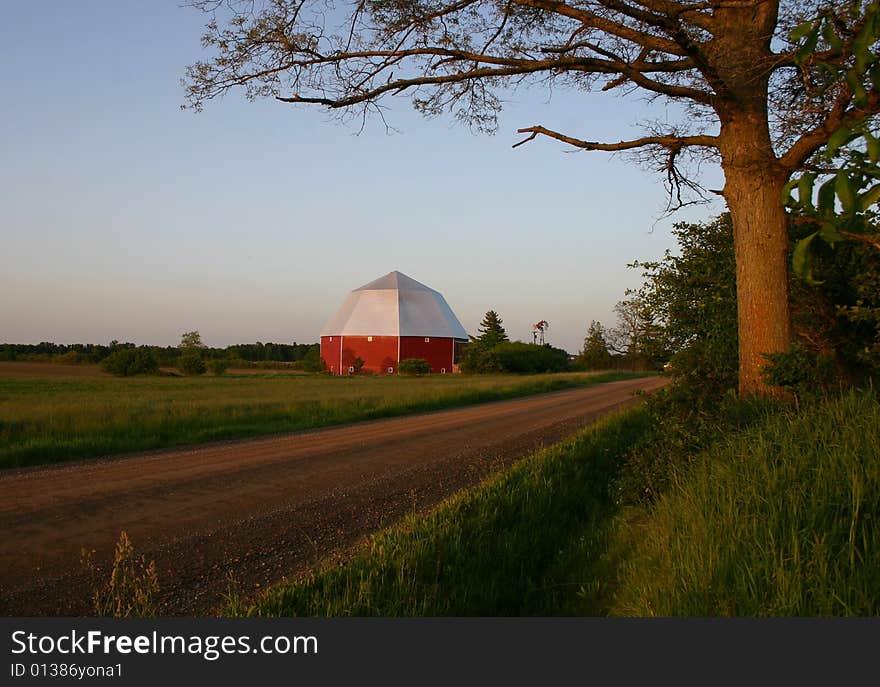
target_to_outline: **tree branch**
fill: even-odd
[[[676,150],[689,146],[708,147],[718,147],[718,137],[709,135],[681,136],[650,136],[628,141],[622,141],[615,143],[603,143],[580,140],[538,125],[519,129],[517,133],[530,133],[530,136],[511,147],[516,148],[534,139],[540,134],[564,142],[581,149],[615,152],[634,149],[653,145]]]
[[[790,174],[798,169],[818,150],[827,143],[831,135],[843,126],[851,127],[880,112],[880,91],[872,90],[868,92],[867,102],[864,106],[847,109],[852,97],[848,90],[844,88],[827,115],[822,122],[800,137],[779,160],[781,166]]]

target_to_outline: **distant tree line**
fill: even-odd
[[[210,367],[214,371],[231,367],[243,368],[278,367],[317,371],[321,369],[320,344],[297,344],[267,343],[239,344],[222,348],[203,346],[198,332],[186,332],[180,346],[138,346],[130,342],[112,341],[108,344],[58,344],[50,342],[35,344],[0,344],[0,361],[48,362],[66,364],[102,364],[112,356],[109,372],[123,375],[152,373],[163,367],[180,369],[182,364],[188,373],[200,374]]]

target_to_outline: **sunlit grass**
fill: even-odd
[[[631,615],[713,615],[780,616],[877,615],[880,611],[880,404],[875,393],[863,392],[770,418],[764,425],[722,440],[697,462],[648,513],[630,513],[619,529],[617,548],[626,552],[617,598],[611,609],[613,613]]]
[[[626,373],[515,376],[490,376],[436,375],[416,378],[386,377],[332,377],[321,375],[290,375],[284,373],[195,378],[155,377],[130,378],[86,377],[70,378],[0,379],[0,467],[22,466],[133,451],[298,430],[506,398],[632,377]]]

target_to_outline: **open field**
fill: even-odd
[[[156,561],[162,595],[160,613],[205,614],[220,604],[227,572],[231,574],[250,593],[291,574],[296,574],[322,556],[346,550],[360,538],[398,520],[407,513],[424,511],[450,495],[549,443],[557,442],[613,410],[640,402],[636,392],[657,389],[668,382],[662,377],[648,377],[472,406],[292,434],[131,456],[121,460],[100,460],[0,472],[0,614],[12,615],[90,613],[90,585],[79,564],[81,548],[96,550],[96,561],[105,564],[122,529],[130,535],[137,549]]]
[[[488,376],[370,377],[338,378],[324,376],[283,373],[193,378],[158,377],[119,378],[104,376],[84,377],[0,378],[0,469],[136,451],[301,430],[367,419],[380,418],[631,378],[638,375],[620,373],[519,376]]]
[[[98,377],[111,378],[111,375],[103,371],[99,365],[89,364],[68,364],[47,362],[7,361],[0,361],[0,378],[28,379]],[[262,368],[258,367],[244,368],[233,368],[227,369],[226,376],[259,375],[310,375],[306,372],[283,368]],[[160,368],[162,373],[173,376],[180,376],[180,372],[173,368]]]
[[[98,365],[80,364],[74,365],[43,362],[18,362],[0,361],[0,379],[27,379],[101,377],[111,377],[102,371]]]

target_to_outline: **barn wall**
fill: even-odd
[[[433,373],[440,373],[445,367],[446,373],[453,373],[453,339],[446,337],[427,337],[431,340],[426,342],[424,337],[403,336],[401,340],[400,355],[402,361],[408,358],[423,358],[431,365]]]
[[[341,336],[335,336],[331,337],[322,335],[320,343],[320,349],[321,357],[325,365],[327,370],[333,374],[340,374],[340,352]]]
[[[343,342],[343,374],[348,374],[348,366],[354,366],[355,358],[361,358],[364,362],[363,372],[370,372],[376,374],[386,374],[389,367],[393,368],[394,373],[397,373],[398,337],[394,336],[373,336],[370,342],[367,336],[345,336]]]

